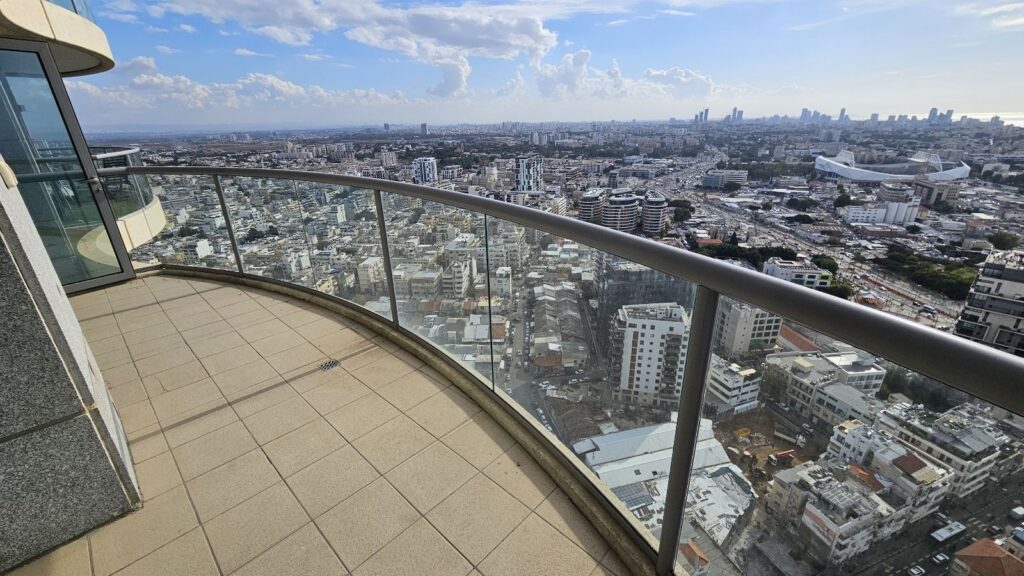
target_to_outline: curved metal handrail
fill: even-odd
[[[710,289],[720,294],[743,301],[869,352],[979,398],[1019,414],[1024,413],[1024,395],[1016,394],[1015,384],[1024,382],[1024,359],[897,317],[735,265],[593,224],[550,213],[472,195],[418,185],[363,177],[290,170],[218,167],[162,167],[144,166],[100,170],[101,175],[137,174],[247,177],[297,180],[354,187],[410,196],[449,205],[509,221],[575,241]]]

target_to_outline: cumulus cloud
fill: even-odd
[[[182,50],[162,45],[157,45],[153,48],[157,51],[164,54],[171,54],[180,52]]]
[[[121,74],[133,76],[144,73],[151,73],[156,71],[157,67],[155,59],[151,57],[146,57],[141,56],[130,59],[126,62],[122,62],[116,65],[115,71]]]
[[[176,28],[179,30],[183,32],[189,33],[193,33],[197,31],[195,27],[191,25],[187,24],[181,24]]]
[[[957,6],[954,10],[956,14],[989,20],[991,27],[998,29],[1024,29],[1024,2],[997,2],[970,3]]]
[[[233,51],[233,54],[237,56],[250,57],[265,57],[270,56],[269,54],[257,52],[246,48],[238,48]]]

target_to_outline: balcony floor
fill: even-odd
[[[234,285],[165,276],[153,276],[71,299],[122,418],[145,503],[142,509],[98,529],[14,572],[19,576],[31,574],[157,575],[162,574],[284,574],[551,575],[627,574],[619,559],[558,487],[502,428],[444,377],[358,323],[286,296]],[[327,360],[338,360],[338,367],[320,369]]]

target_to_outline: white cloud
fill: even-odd
[[[107,11],[100,12],[100,16],[109,20],[117,21],[127,23],[138,23],[138,17],[134,14],[130,13]]]
[[[191,25],[182,23],[184,24],[178,24],[180,25],[176,28],[180,31],[188,33],[194,33],[197,31],[195,27]]]
[[[136,75],[144,73],[151,73],[156,71],[157,67],[155,59],[151,57],[138,56],[125,62],[118,63],[114,69],[118,73],[126,75]]]
[[[991,26],[997,29],[1024,29],[1024,2],[998,2],[970,3],[957,6],[954,10],[955,14],[984,19],[988,19]]]
[[[155,50],[161,53],[166,54],[172,54],[177,53],[182,51],[180,49],[172,48],[165,45],[156,45]]]
[[[615,20],[609,21],[605,23],[605,26],[611,27],[620,26],[626,24],[632,20],[630,19],[617,19]]]
[[[270,56],[269,54],[257,52],[246,48],[238,48],[233,51],[233,54],[237,56],[250,57],[265,57]]]
[[[146,25],[145,31],[152,33],[165,33],[169,31],[167,28],[157,27],[158,26]]]
[[[524,90],[526,82],[522,72],[522,70],[517,69],[515,75],[511,78],[500,88],[495,91],[495,96],[509,96],[519,94]]]
[[[697,15],[692,11],[681,10],[677,9],[664,9],[659,11],[660,14],[671,16],[688,17]]]
[[[303,53],[298,55],[303,59],[309,61],[322,61],[331,57],[321,53]]]

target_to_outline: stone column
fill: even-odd
[[[0,572],[29,560],[141,505],[124,433],[101,374],[19,191],[0,180]]]

